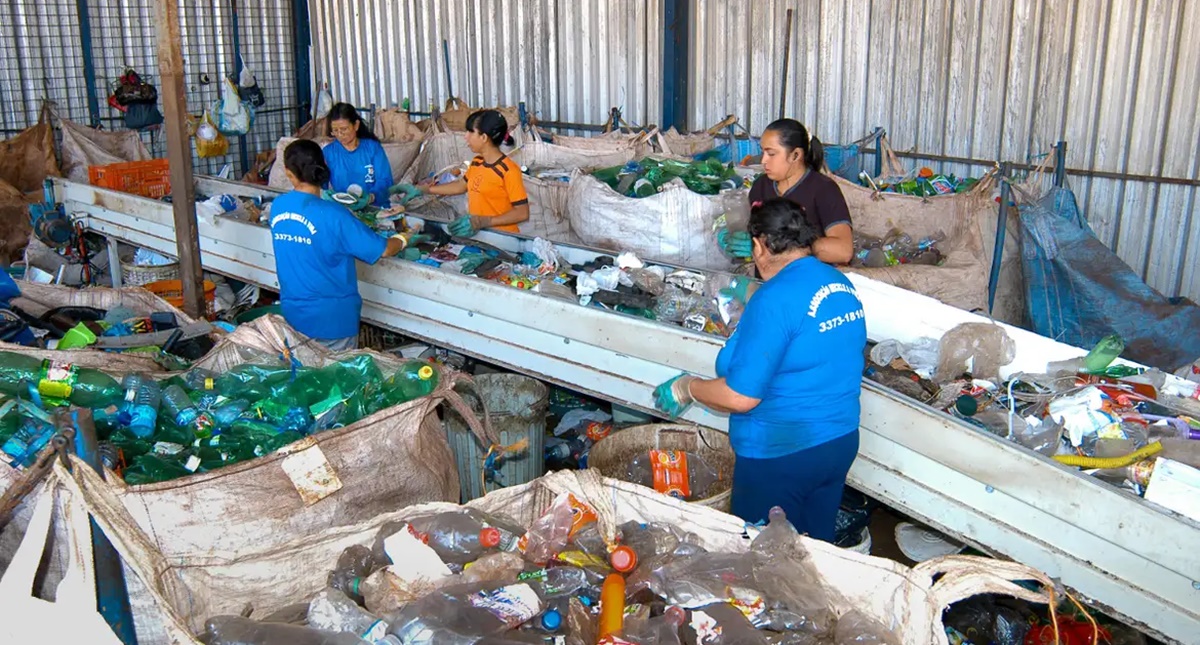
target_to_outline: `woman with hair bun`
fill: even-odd
[[[781,506],[800,532],[831,542],[846,475],[858,452],[861,374],[864,367],[863,351],[867,340],[862,304],[849,280],[840,271],[814,256],[823,239],[795,202],[777,197],[752,208],[748,229],[751,240],[751,258],[765,281],[748,301],[743,279],[738,298],[747,304],[738,326],[716,359],[716,379],[703,379],[683,373],[655,389],[656,405],[674,419],[695,401],[716,412],[730,414],[729,435],[735,455],[732,489],[732,512],[750,523],[765,521],[772,506]]]
[[[851,219],[845,199],[836,181],[821,172],[825,164],[823,144],[795,119],[779,119],[768,125],[761,138],[764,172],[754,183],[748,193],[751,206],[779,197],[794,202],[802,208],[807,221],[821,236],[812,249],[816,259],[832,264],[848,264],[853,256],[853,235]],[[744,231],[730,232],[724,229],[718,236],[718,243],[729,256],[739,259],[750,259],[752,242],[750,234]]]
[[[354,106],[346,103],[336,103],[328,115],[328,130],[326,134],[335,140],[324,148],[324,157],[331,173],[329,187],[335,192],[346,192],[352,184],[361,187],[364,193],[372,196],[372,205],[386,210],[390,205],[389,189],[393,186],[392,170],[383,146],[362,120]]]
[[[466,193],[468,214],[460,217],[451,223],[450,232],[457,237],[471,237],[481,228],[490,228],[510,232],[519,232],[518,224],[529,219],[530,214],[527,195],[520,167],[500,150],[500,145],[511,140],[508,135],[508,123],[500,111],[488,109],[474,112],[467,118],[465,138],[469,147],[476,154],[463,178],[447,184],[418,187],[422,192],[440,195],[456,195]]]
[[[418,243],[427,236],[397,234],[386,240],[379,236],[341,205],[321,198],[322,187],[330,180],[330,171],[319,145],[309,140],[297,140],[284,149],[285,174],[295,189],[272,202],[270,220],[283,315],[292,327],[335,351],[357,348],[362,300],[358,292],[355,259],[372,265],[382,257],[397,255],[409,245]]]

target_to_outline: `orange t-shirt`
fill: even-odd
[[[467,185],[468,212],[472,215],[487,217],[494,217],[508,213],[513,207],[528,203],[528,197],[524,186],[522,173],[519,166],[504,155],[494,164],[487,164],[481,156],[475,156],[465,174]],[[519,232],[518,225],[505,225],[495,229],[510,232]]]

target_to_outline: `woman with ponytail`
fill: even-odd
[[[309,140],[297,140],[284,149],[285,173],[295,189],[277,199],[271,204],[270,221],[283,316],[296,330],[336,351],[356,348],[362,302],[357,288],[356,259],[371,264],[386,256],[394,256],[411,244],[419,243],[424,236],[393,235],[389,240],[379,236],[340,204],[321,199],[322,187],[330,181],[330,170],[318,144]]]
[[[747,304],[737,328],[716,358],[716,379],[703,379],[683,373],[655,389],[656,406],[675,419],[695,402],[719,413],[729,413],[729,437],[735,454],[730,511],[750,524],[766,520],[772,506],[780,506],[800,532],[832,543],[845,477],[857,454],[859,441],[860,393],[866,335],[863,306],[849,280],[840,271],[815,257],[814,248],[822,239],[799,205],[789,199],[774,198],[752,208],[749,225],[752,259],[764,281]]]
[[[764,172],[751,187],[749,197],[752,206],[780,196],[803,208],[806,220],[820,235],[813,247],[813,254],[822,261],[832,264],[848,264],[853,257],[853,235],[850,215],[845,199],[835,181],[823,173],[824,149],[818,138],[812,137],[804,126],[794,119],[780,119],[768,125],[761,138]],[[735,258],[750,258],[752,241],[748,232],[722,232],[717,241],[727,254]]]

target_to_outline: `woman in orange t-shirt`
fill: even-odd
[[[499,147],[509,137],[507,120],[497,110],[481,110],[471,114],[467,120],[465,140],[475,155],[463,178],[446,184],[419,187],[424,192],[439,195],[455,195],[467,193],[468,214],[453,221],[449,226],[451,234],[460,237],[470,237],[483,227],[510,232],[519,232],[518,224],[529,219],[528,199],[519,165],[504,154]]]

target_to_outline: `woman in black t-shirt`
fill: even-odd
[[[794,119],[780,119],[768,125],[761,138],[765,174],[755,181],[749,192],[749,200],[753,206],[780,196],[801,206],[809,223],[823,235],[813,245],[814,256],[828,264],[848,264],[853,254],[853,235],[848,207],[840,189],[834,180],[821,172],[824,161],[823,145],[816,137],[810,137],[804,126]],[[736,258],[750,258],[751,243],[747,232],[722,232],[718,237],[718,242],[727,254]]]

